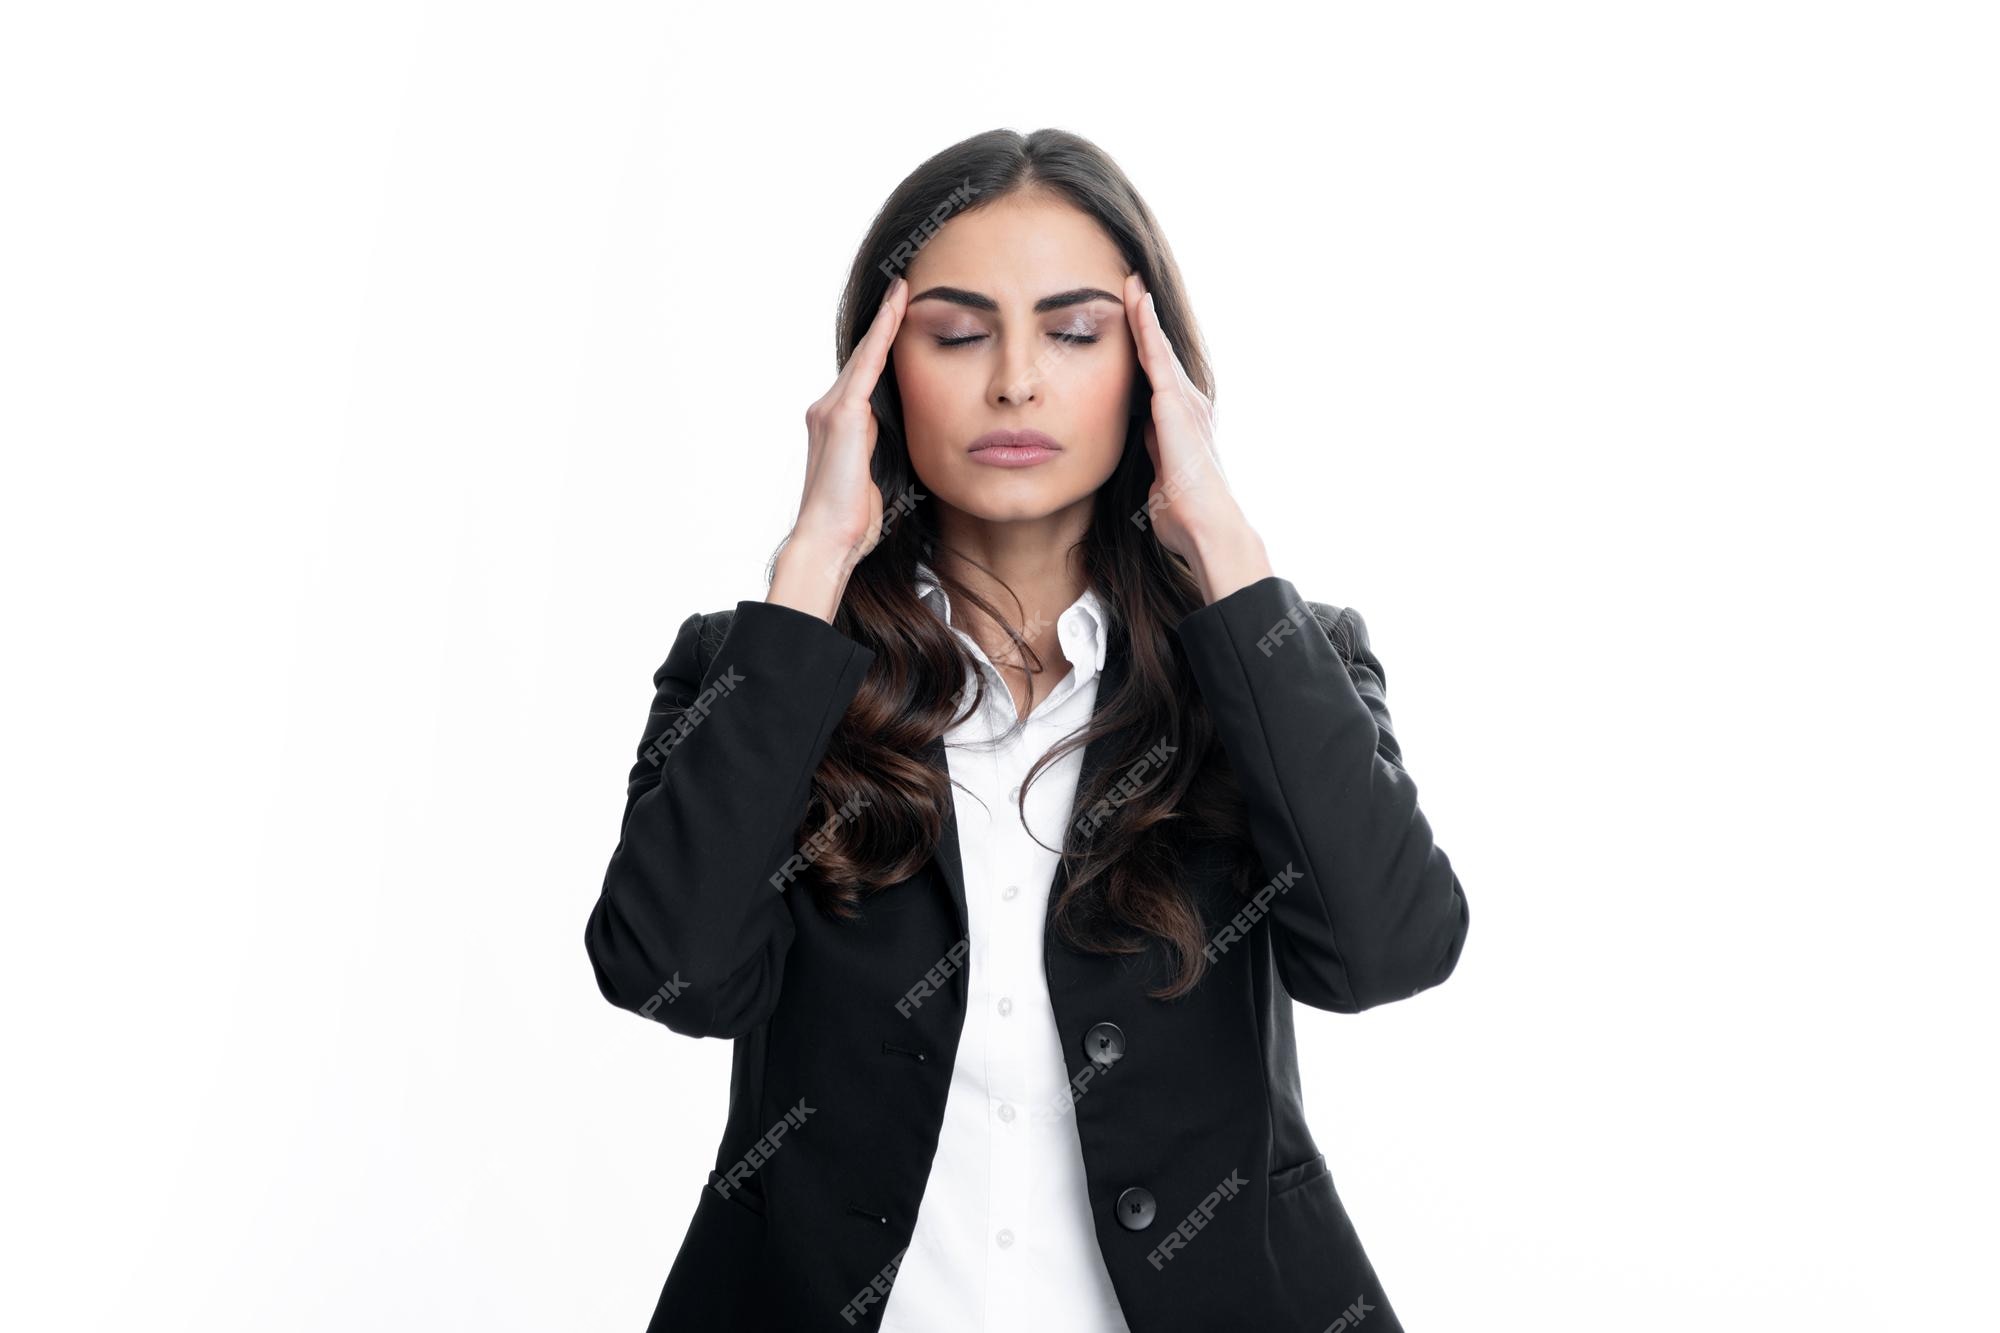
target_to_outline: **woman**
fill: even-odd
[[[1174,262],[1147,208],[1119,169],[1087,140],[1047,130],[981,134],[937,155],[897,187],[856,258],[841,311],[838,380],[809,411],[805,493],[762,600],[686,619],[660,671],[615,853],[586,935],[604,997],[682,1034],[735,1040],[728,1127],[651,1329],[1039,1333],[1399,1329],[1304,1119],[1290,1003],[1350,1014],[1439,984],[1454,970],[1468,928],[1465,896],[1418,805],[1384,706],[1383,672],[1358,613],[1304,600],[1272,567],[1212,459],[1210,379]]]

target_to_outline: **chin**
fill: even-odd
[[[945,503],[967,515],[988,522],[1017,522],[1041,519],[1066,509],[1083,496],[1046,487],[1002,483],[933,492]]]
[[[1046,518],[1091,497],[1115,472],[1116,456],[1103,460],[1066,456],[1033,467],[1013,469],[988,466],[957,460],[944,469],[917,469],[920,486],[948,506],[968,516],[990,522],[1018,522]],[[932,478],[924,478],[924,471],[934,472]]]
[[[1055,475],[1043,467],[1012,470],[966,464],[952,469],[949,476],[941,479],[943,484],[924,487],[938,499],[967,516],[990,522],[1014,522],[1044,518],[1065,509],[1091,493],[1091,488],[1081,484],[1077,478]]]

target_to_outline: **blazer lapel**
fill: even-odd
[[[969,931],[961,853],[956,822],[954,793],[948,789],[939,841],[933,859],[954,903],[958,935],[965,936]],[[923,757],[926,762],[950,779],[944,739],[940,735],[926,747]]]

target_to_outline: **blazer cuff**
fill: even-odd
[[[745,600],[737,602],[729,629],[708,667],[710,672],[730,654],[793,664],[784,668],[804,676],[831,675],[858,665],[862,672],[874,660],[874,652],[815,615],[782,604],[759,600]]]
[[[746,689],[757,717],[753,726],[745,718],[720,732],[744,749],[729,759],[735,770],[789,780],[773,792],[782,806],[803,802],[810,777],[877,654],[815,615],[775,603],[745,599],[737,603],[729,628],[703,671],[704,693],[714,686]]]
[[[1204,679],[1217,679],[1216,666],[1235,671],[1238,661],[1266,659],[1317,621],[1311,606],[1288,579],[1274,574],[1257,580],[1185,615],[1173,628],[1188,655],[1192,669]]]

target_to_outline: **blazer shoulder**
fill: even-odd
[[[1309,600],[1307,604],[1317,620],[1344,659],[1354,661],[1356,647],[1362,642],[1362,631],[1357,613],[1351,608]]]
[[[656,682],[680,668],[682,674],[691,674],[697,679],[704,679],[731,630],[743,602],[723,609],[692,614],[681,624],[666,663],[662,665]],[[815,622],[801,613],[786,611],[785,615],[798,617],[798,624],[812,626]],[[826,633],[826,622],[817,622],[816,634]]]
[[[700,659],[705,667],[728,634],[735,614],[735,607],[704,613],[700,616],[699,636]]]
[[[666,658],[654,674],[655,687],[664,687],[668,678],[677,674],[699,681],[704,678],[717,650],[727,634],[734,615],[734,607],[722,611],[696,612],[688,616],[679,626]]]
[[[1373,673],[1379,683],[1386,684],[1385,673],[1371,643],[1367,624],[1359,611],[1352,607],[1342,607],[1316,602],[1308,602],[1345,664],[1351,667],[1359,666]]]

